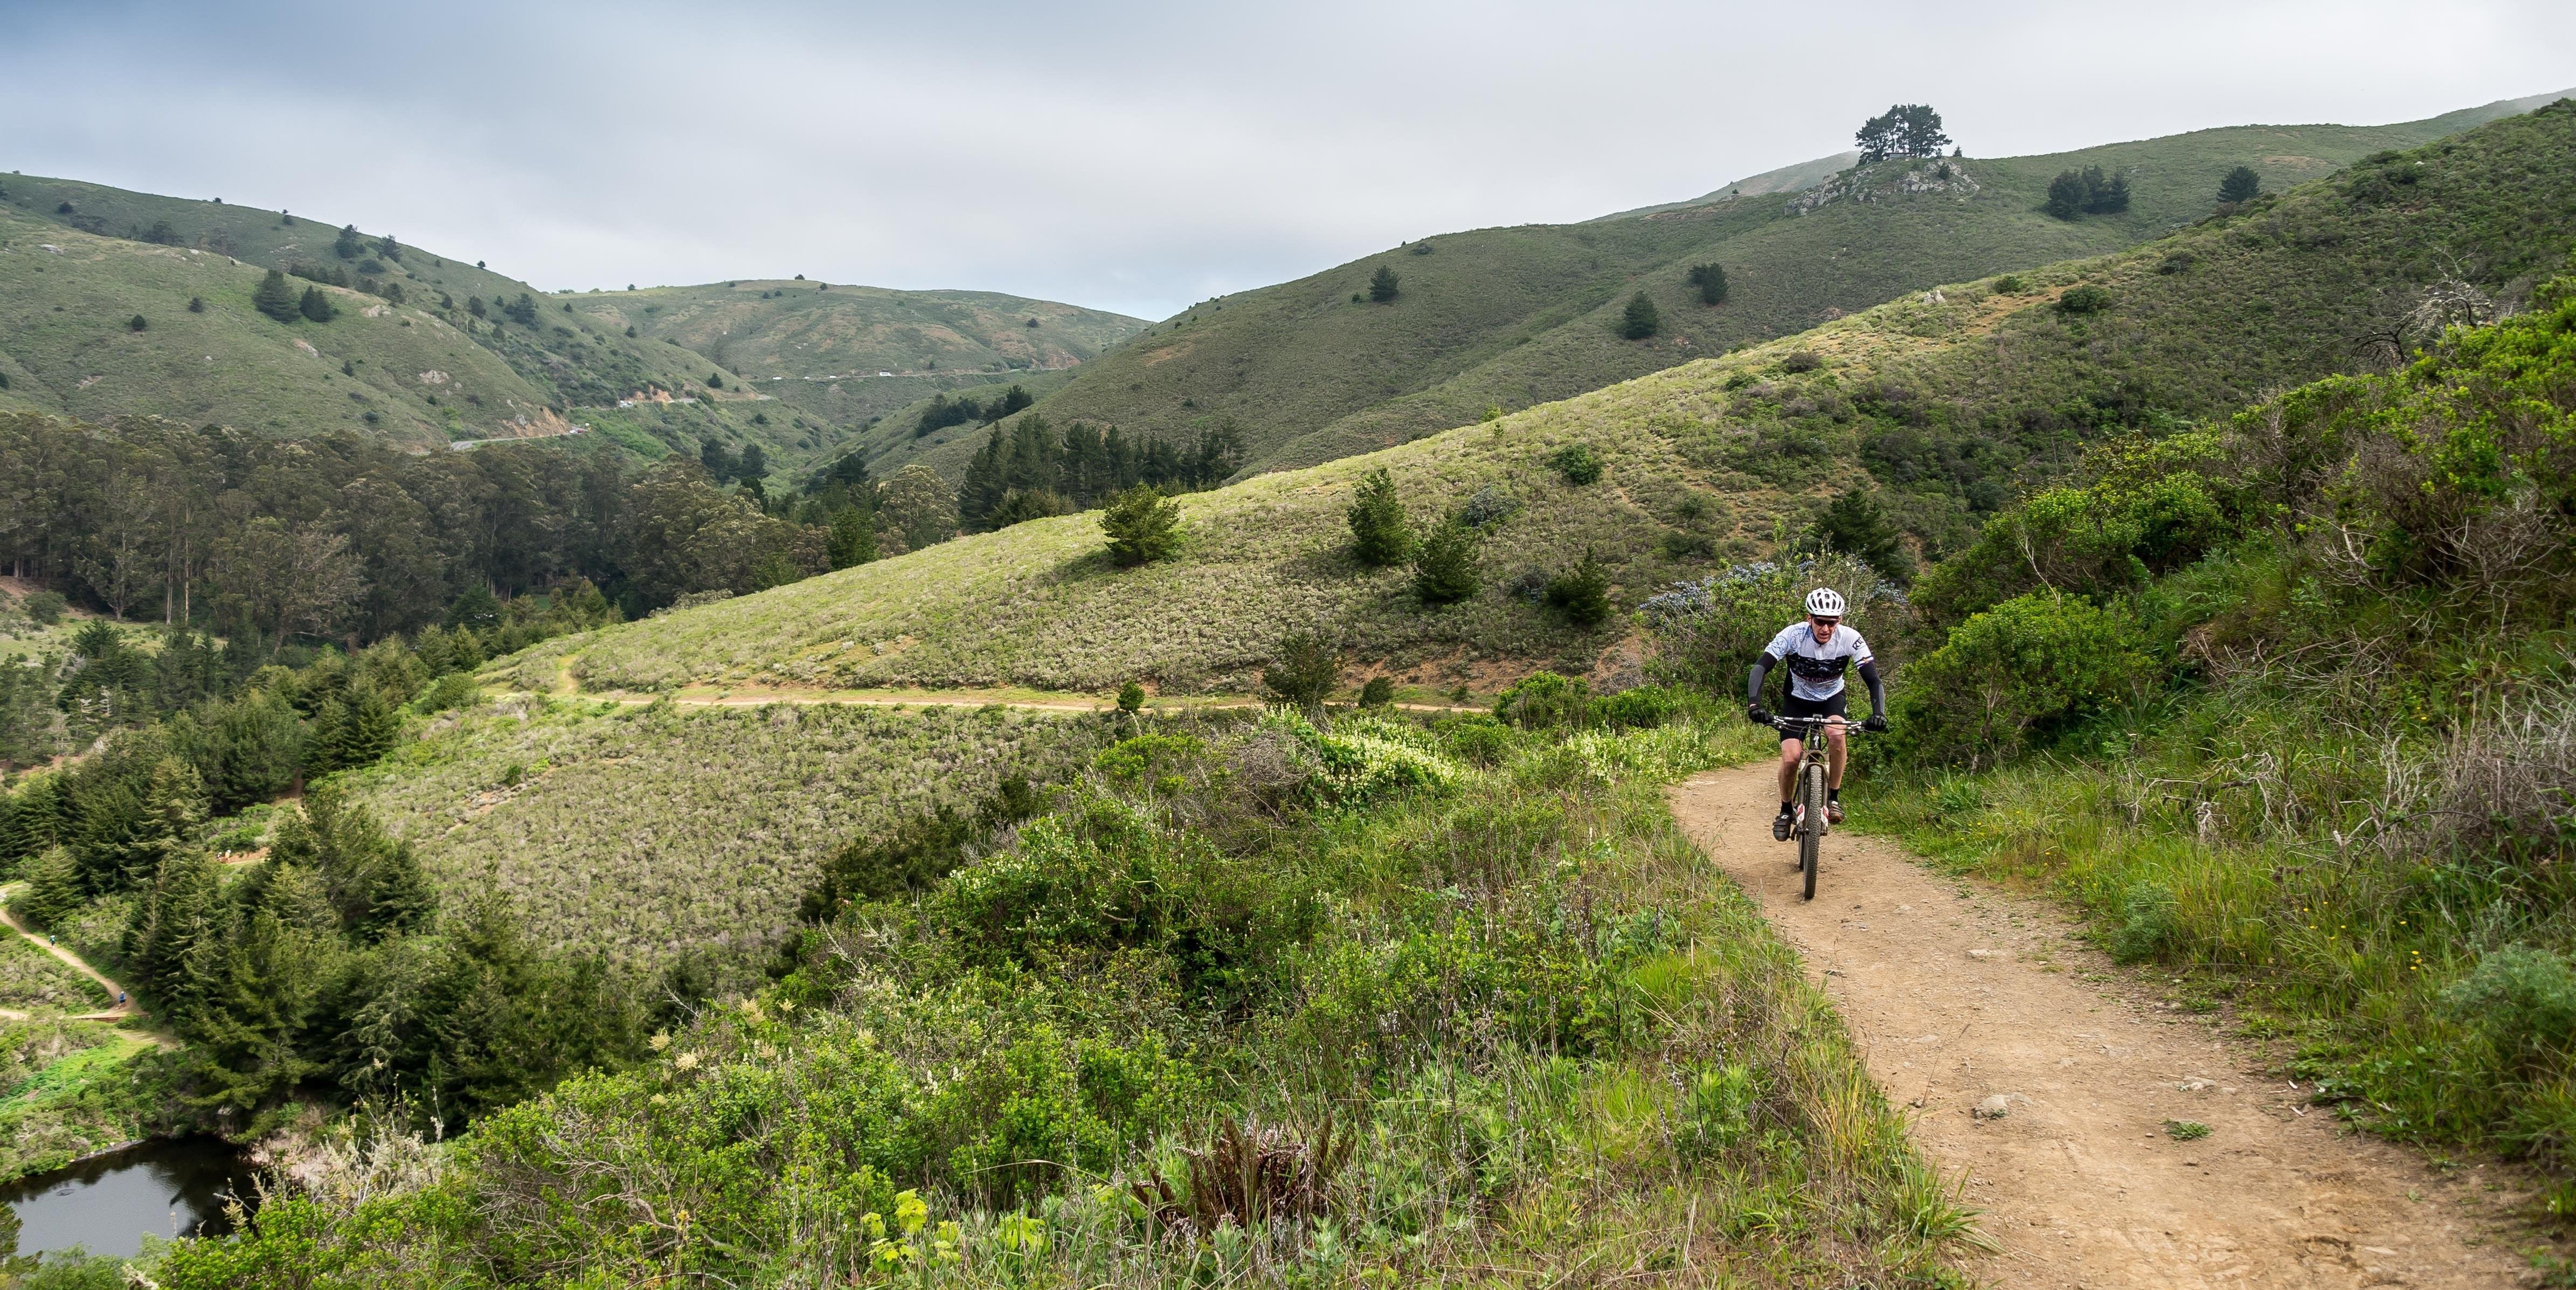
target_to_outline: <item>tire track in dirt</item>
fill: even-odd
[[[2005,1250],[1971,1265],[1980,1278],[2005,1287],[2491,1287],[2537,1283],[2537,1275],[2512,1252],[2514,1181],[2494,1166],[2462,1167],[2445,1176],[2389,1143],[2349,1135],[2209,1022],[2075,975],[2109,965],[2072,936],[2074,926],[2047,906],[1931,874],[1894,843],[1840,832],[1826,840],[1816,901],[1799,900],[1793,848],[1769,837],[1777,783],[1770,764],[1703,773],[1672,791],[1675,816],[1709,857],[1757,899],[1829,993],[1890,1100],[1914,1108],[1916,1141],[1946,1172],[1967,1171],[1969,1199]],[[2205,1139],[2174,1141],[2168,1121],[2206,1123]],[[1990,1119],[1977,1108],[2000,1095],[2006,1114]]]

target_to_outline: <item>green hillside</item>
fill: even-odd
[[[389,253],[371,233],[351,257],[338,254],[336,226],[218,202],[181,200],[66,180],[13,175],[0,178],[0,372],[9,378],[0,406],[80,416],[154,415],[300,437],[335,428],[365,428],[410,448],[589,428],[646,457],[695,450],[703,437],[762,444],[773,460],[789,465],[834,449],[840,426],[753,393],[699,353],[614,326],[521,282],[415,247]],[[251,304],[266,269],[300,266],[346,276],[352,286],[318,285],[338,310],[330,322],[277,322]],[[525,322],[505,315],[522,295],[530,299]],[[290,275],[295,293],[317,283]]]
[[[1209,420],[1231,420],[1245,433],[1249,470],[1291,468],[1370,450],[1475,419],[1488,406],[1520,409],[1812,327],[1913,290],[2126,247],[2207,216],[2220,178],[2234,165],[2252,165],[2273,190],[2317,178],[2376,150],[2413,146],[2534,105],[2521,99],[2398,126],[2243,126],[2037,157],[1933,163],[1884,163],[1796,191],[1726,199],[1585,224],[1481,230],[1426,239],[1295,281],[1199,304],[1087,366],[1037,410],[1053,422],[1087,418],[1150,434],[1180,435]],[[2059,221],[2040,210],[2057,172],[2089,165],[2128,176],[2133,197],[2125,213]],[[893,420],[863,438],[880,473],[916,457],[954,477],[982,436],[955,432],[915,443],[909,426]],[[1648,341],[1623,340],[1617,328],[1629,297],[1642,289],[1656,302],[1664,328]],[[1724,306],[1704,307],[1685,278],[1694,264],[1723,264],[1731,291]],[[1384,305],[1367,300],[1371,277],[1382,264],[1400,277],[1400,294]]]
[[[487,888],[506,893],[541,942],[600,949],[622,968],[641,970],[693,951],[748,962],[793,928],[794,910],[820,859],[847,839],[941,805],[969,807],[1007,777],[1058,778],[1099,744],[1099,725],[994,709],[936,708],[907,712],[836,706],[723,709],[545,704],[542,700],[445,721],[359,778],[356,790],[395,835],[413,842],[430,877],[452,894]]]
[[[1552,661],[1577,671],[1593,668],[1620,629],[1575,627],[1525,594],[1595,549],[1626,604],[1716,561],[1773,551],[1835,489],[1866,481],[1927,557],[1958,548],[1983,517],[2106,432],[2224,414],[2266,390],[2371,363],[2372,336],[2409,333],[2434,287],[2455,271],[2474,275],[2463,287],[2509,302],[2576,241],[2576,101],[2408,153],[2384,153],[2340,175],[2133,250],[1910,297],[1785,339],[1371,454],[1182,498],[1189,544],[1181,559],[1120,572],[1105,561],[1094,516],[1034,521],[709,607],[542,645],[520,671],[525,683],[549,687],[563,662],[586,688],[646,690],[717,681],[833,686],[1011,684],[1093,690],[1139,676],[1176,690],[1247,690],[1282,633],[1324,626],[1359,658],[1440,690]],[[1358,478],[1381,465],[1392,472],[1418,526],[1486,493],[1482,592],[1445,609],[1419,605],[1404,570],[1362,571],[1349,554],[1343,514]],[[1606,465],[1599,484],[1570,484],[1552,462],[1580,442]]]
[[[1142,319],[989,292],[894,290],[797,280],[760,280],[582,295],[575,309],[613,330],[633,326],[640,335],[685,347],[754,382],[750,387],[834,425],[859,426],[931,395],[995,381],[1021,380],[1072,368],[1142,330]]]

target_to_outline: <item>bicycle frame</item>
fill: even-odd
[[[1837,716],[1801,717],[1778,716],[1767,723],[1775,729],[1801,739],[1802,751],[1792,809],[1793,835],[1799,846],[1799,865],[1803,878],[1803,899],[1814,899],[1822,840],[1831,827],[1827,811],[1830,744],[1825,731],[1838,726],[1847,738],[1862,730],[1858,724]]]

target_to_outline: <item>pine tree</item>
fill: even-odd
[[[400,730],[401,714],[372,686],[360,685],[346,705],[332,744],[331,758],[336,767],[344,769],[372,765],[392,749]]]
[[[59,927],[68,916],[80,907],[87,894],[80,866],[67,848],[54,846],[41,853],[29,869],[30,891],[11,906],[40,927]]]
[[[1369,288],[1370,299],[1379,303],[1391,302],[1399,295],[1399,278],[1389,265],[1380,264],[1372,277]]]
[[[1477,555],[1478,533],[1461,518],[1453,515],[1434,526],[1422,541],[1413,561],[1415,594],[1426,604],[1449,604],[1469,598],[1478,588]]]
[[[2237,204],[2252,200],[2260,194],[2260,180],[2256,172],[2247,166],[2239,165],[2230,170],[2222,180],[2218,192],[2218,202],[2225,204]]]
[[[2044,209],[2050,216],[2063,220],[2071,221],[2079,217],[2084,208],[2087,195],[2081,175],[2075,170],[2066,170],[2054,177],[2049,185]]]
[[[276,321],[287,323],[295,322],[300,316],[298,297],[281,270],[270,269],[254,292],[253,304],[258,311]]]
[[[1263,670],[1262,681],[1275,701],[1311,711],[1319,708],[1338,683],[1341,662],[1338,648],[1318,633],[1294,633],[1282,639],[1275,652],[1274,662]]]
[[[868,509],[852,506],[834,513],[829,524],[826,542],[827,560],[831,569],[838,570],[873,561],[877,558],[874,517]]]
[[[1623,314],[1621,333],[1628,340],[1643,340],[1653,336],[1660,331],[1660,317],[1655,305],[1645,292],[1639,291],[1632,296]]]
[[[342,228],[335,241],[334,246],[335,255],[345,260],[353,260],[364,252],[364,242],[353,224]]]
[[[1843,491],[1820,513],[1810,529],[1811,539],[1829,550],[1855,556],[1875,570],[1901,584],[1911,581],[1913,560],[1902,544],[1901,533],[1887,518],[1866,487],[1856,485]]]
[[[1545,588],[1546,599],[1576,625],[1591,626],[1606,620],[1610,614],[1608,573],[1593,551],[1588,548],[1581,561],[1573,568],[1550,579]]]
[[[299,303],[298,311],[304,318],[318,323],[329,322],[336,314],[336,310],[329,299],[318,286],[305,288]]]
[[[1355,490],[1353,501],[1346,514],[1353,541],[1354,554],[1365,565],[1382,568],[1404,562],[1412,552],[1414,540],[1405,511],[1388,470],[1382,467],[1367,474]]]
[[[1728,297],[1729,289],[1724,269],[1719,264],[1711,263],[1694,266],[1689,270],[1688,280],[1697,290],[1704,305],[1714,306],[1724,303]]]
[[[1167,558],[1179,549],[1179,505],[1166,499],[1158,488],[1142,484],[1115,495],[1102,513],[1100,521],[1111,560],[1120,567],[1132,567]]]

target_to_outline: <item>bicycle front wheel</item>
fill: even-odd
[[[1803,878],[1803,899],[1812,900],[1815,894],[1822,837],[1826,831],[1828,798],[1825,769],[1820,766],[1809,766],[1802,776],[1803,824],[1799,839],[1800,861]]]

